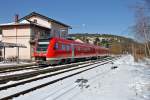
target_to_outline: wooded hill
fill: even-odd
[[[121,36],[114,35],[108,34],[92,34],[84,33],[86,34],[80,33],[75,33],[77,34],[73,33],[75,34],[69,34],[69,36],[76,40],[79,39],[84,42],[100,46],[104,46],[105,47],[110,48],[111,53],[116,54],[131,53],[133,52],[133,48],[136,46],[141,46],[143,45],[139,43],[134,41],[133,39]]]

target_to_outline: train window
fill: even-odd
[[[81,46],[80,51],[83,51],[83,47],[82,48]]]
[[[60,43],[58,43],[58,47],[60,51],[62,48],[62,44]]]
[[[64,47],[67,52],[67,46],[68,45],[64,44]]]
[[[39,40],[38,41],[38,42],[36,50],[39,51],[47,51],[48,46],[50,43],[48,39],[41,39]]]
[[[87,48],[83,47],[83,52],[85,52],[85,49]]]
[[[68,45],[66,45],[67,51],[70,51],[70,46]]]
[[[54,48],[55,49],[57,50],[59,48],[58,43],[55,43]]]
[[[77,48],[76,45],[74,45],[74,49],[76,52]]]
[[[37,51],[46,51],[48,46],[47,44],[38,44]]]
[[[62,50],[65,50],[65,44],[62,44]]]
[[[65,45],[65,50],[68,51],[68,45]]]
[[[78,47],[78,51],[80,51],[80,47]]]

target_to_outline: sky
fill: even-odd
[[[6,23],[14,21],[14,15],[19,13],[19,17],[22,17],[34,11],[54,19],[62,22],[71,26],[72,26],[72,29],[68,32],[71,33],[96,33],[115,34],[117,35],[130,36],[129,27],[133,25],[135,21],[134,16],[134,11],[132,8],[139,0],[0,0],[0,23]]]

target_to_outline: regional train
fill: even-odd
[[[74,62],[78,60],[88,59],[92,59],[97,58],[104,56],[107,56],[109,52],[109,49],[107,48],[102,47],[89,44],[85,43],[81,43],[73,40],[58,38],[52,38],[48,39],[39,39],[37,44],[36,44],[33,56],[35,57],[36,62],[40,65],[49,65],[65,63]]]

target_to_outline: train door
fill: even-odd
[[[75,49],[73,44],[71,44],[71,50],[72,54],[71,61],[74,61],[75,53]]]

